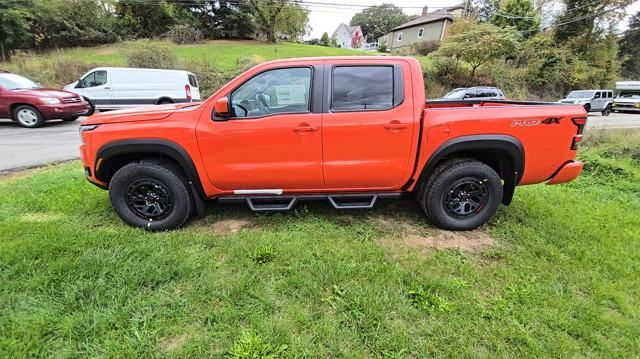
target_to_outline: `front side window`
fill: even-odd
[[[103,70],[99,70],[101,71],[95,71],[86,76],[82,79],[82,83],[83,87],[95,87],[103,85],[107,83],[107,72]]]
[[[291,68],[270,70],[256,75],[232,92],[230,99],[233,116],[238,118],[257,117],[275,114],[310,112],[310,95],[312,72],[311,68],[303,68]]]
[[[393,67],[389,66],[343,66],[334,68],[333,73],[332,98],[332,110],[338,111],[384,110],[393,107],[394,84],[393,75]]]

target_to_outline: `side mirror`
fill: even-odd
[[[84,83],[83,83],[82,79],[78,79],[80,80],[77,80],[75,87],[76,88],[82,88],[84,87]]]
[[[223,97],[219,99],[218,99],[215,104],[212,119],[215,121],[223,121],[227,119],[230,115],[228,98],[227,97]]]

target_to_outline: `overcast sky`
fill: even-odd
[[[432,12],[438,8],[452,6],[461,3],[461,0],[396,0],[392,1],[388,0],[302,0],[303,3],[307,2],[306,8],[311,11],[309,24],[312,29],[310,35],[305,36],[306,39],[311,38],[320,38],[324,31],[331,35],[341,23],[348,24],[354,14],[361,11],[364,7],[372,5],[379,5],[383,3],[392,3],[397,6],[402,7],[405,14],[420,14],[423,6],[428,5]],[[628,8],[629,14],[634,14],[640,10],[640,1],[637,1]],[[627,29],[627,20],[621,26],[621,30]]]

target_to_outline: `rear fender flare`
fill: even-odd
[[[515,188],[522,178],[524,170],[525,161],[524,148],[518,139],[512,136],[495,134],[496,135],[474,135],[457,137],[446,142],[437,148],[428,160],[419,177],[418,182],[421,186],[439,163],[448,158],[460,156],[474,158],[484,155],[493,156],[494,154],[500,165],[500,169],[499,174],[504,181],[504,190],[502,203],[506,205],[510,204]]]

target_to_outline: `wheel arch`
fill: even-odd
[[[454,158],[470,158],[485,163],[497,172],[504,182],[502,203],[506,205],[510,204],[516,187],[522,178],[525,163],[524,148],[518,139],[512,136],[495,134],[497,135],[474,135],[457,137],[446,142],[436,149],[428,160],[421,173],[418,180],[419,185],[417,194],[422,191],[422,187],[428,177],[441,162]]]
[[[155,101],[156,106],[157,105],[160,104],[164,102],[165,103],[175,103],[175,100],[172,98],[167,96],[163,96],[159,98]]]
[[[117,170],[126,164],[143,158],[154,157],[159,157],[169,159],[176,163],[183,171],[187,178],[190,185],[199,198],[203,200],[207,198],[194,163],[189,154],[185,149],[176,143],[171,141],[159,139],[133,139],[115,141],[104,144],[97,152],[96,161],[94,165],[95,176],[98,180],[108,183]]]

